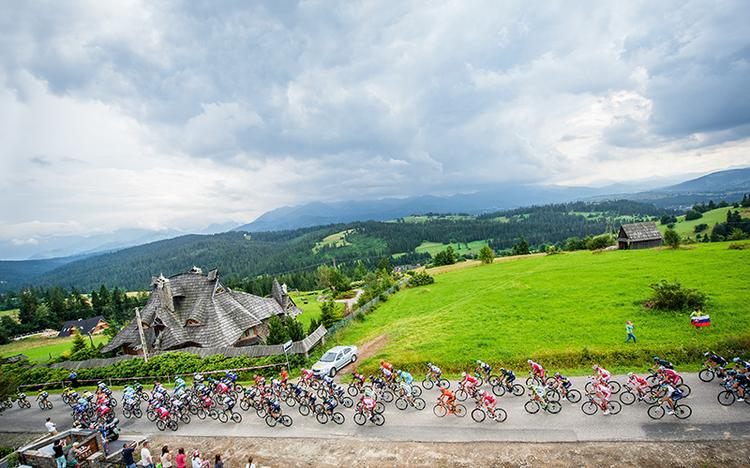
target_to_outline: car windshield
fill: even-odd
[[[333,362],[336,356],[336,353],[331,352],[327,352],[320,360],[322,362]]]

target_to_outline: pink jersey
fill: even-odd
[[[649,385],[646,379],[642,377],[637,375],[633,375],[629,380],[636,385],[637,385],[641,387],[647,386]]]
[[[488,405],[493,406],[496,404],[496,398],[491,394],[487,392],[486,392],[483,398],[484,403]]]
[[[467,375],[464,380],[467,384],[475,385],[479,382],[478,381],[475,377],[471,375]]]
[[[611,390],[607,385],[599,384],[596,387],[596,392],[601,395],[602,395],[603,398],[608,399],[611,395]]]
[[[600,379],[604,380],[608,380],[611,376],[610,372],[603,368],[599,367],[597,369],[597,373]]]
[[[531,364],[531,368],[534,374],[542,374],[544,373],[544,369],[540,364],[533,362]]]

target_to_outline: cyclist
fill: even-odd
[[[463,388],[472,396],[473,396],[478,385],[478,380],[476,377],[465,372],[462,372],[462,379],[458,385]]]
[[[738,357],[734,357],[732,360],[735,364],[735,370],[737,370],[746,369],[744,370],[750,369],[750,363],[746,361],[745,361]]]
[[[703,357],[706,357],[706,364],[712,368],[718,367],[722,369],[727,365],[727,361],[722,357],[712,352],[705,352]]]
[[[650,388],[648,381],[644,378],[632,372],[628,373],[628,379],[627,383],[636,391],[639,402],[643,397]]]
[[[444,405],[448,408],[448,412],[451,413],[455,412],[455,402],[456,398],[452,391],[445,387],[441,387],[440,390],[441,393],[438,398],[438,403],[442,403]]]
[[[380,367],[381,369],[385,369],[391,372],[392,373],[394,369],[392,364],[384,360],[381,360],[380,363]]]
[[[407,380],[402,378],[399,384],[401,391],[405,397],[411,401],[412,397],[412,391],[411,380]]]
[[[745,401],[746,393],[750,388],[750,380],[747,369],[743,369],[739,371],[735,371],[734,380],[732,386],[738,393],[738,401]]]
[[[503,368],[500,369],[501,381],[509,390],[512,386],[514,381],[515,381],[516,377],[513,371]]]
[[[68,379],[71,383],[71,386],[75,388],[76,387],[78,386],[77,375],[78,374],[74,371],[71,371],[71,372],[68,377]]]
[[[360,387],[365,384],[365,377],[364,375],[357,372],[357,368],[352,371],[352,383]]]
[[[285,386],[287,385],[289,375],[287,369],[284,367],[281,368],[280,376],[280,380],[282,385]]]
[[[381,371],[383,375],[383,377],[385,381],[390,383],[393,379],[393,375],[392,371],[386,368],[381,367]]]
[[[598,382],[607,383],[611,377],[611,373],[597,364],[592,365],[593,375]]]
[[[547,409],[546,391],[544,386],[534,383],[528,386],[532,400],[536,401],[543,409]]]
[[[480,360],[477,360],[476,363],[477,364],[476,368],[476,372],[480,374],[484,374],[485,378],[489,378],[492,370],[492,367],[488,364]]]
[[[545,382],[545,370],[543,366],[537,363],[530,359],[528,359],[527,362],[530,367],[530,371],[532,375],[540,378],[542,382]]]
[[[665,401],[669,407],[668,414],[674,414],[674,408],[676,402],[684,396],[680,390],[665,382],[666,383],[662,383],[661,388],[664,392],[664,396],[660,399],[659,403],[664,405]]]
[[[401,381],[405,382],[410,385],[413,383],[413,377],[409,372],[401,370],[399,370],[396,372]]]
[[[609,400],[611,396],[611,390],[609,386],[604,382],[598,380],[594,387],[596,397],[598,397],[600,401],[600,405],[603,409],[603,413],[606,415],[610,415],[609,408]]]
[[[334,412],[332,411],[337,407],[338,403],[337,399],[333,396],[331,395],[324,401],[323,405],[326,413],[330,414]]]
[[[554,375],[553,385],[560,393],[563,399],[567,399],[568,390],[571,388],[572,384],[567,377],[563,375],[558,372],[557,371]]]
[[[184,379],[176,375],[175,380],[175,394],[179,393],[179,391],[185,388],[186,384]]]
[[[664,367],[669,369],[673,369],[673,364],[669,361],[663,359],[658,356],[654,356],[653,358],[654,364],[652,368],[652,370],[656,371],[659,367]]]
[[[300,372],[302,372],[300,376],[303,382],[307,383],[308,382],[314,377],[314,375],[313,371],[308,369],[302,368]]]
[[[430,362],[429,363],[428,361],[427,366],[429,370],[429,374],[428,377],[435,380],[435,381],[439,381],[442,375],[441,369]]]
[[[479,402],[493,418],[496,418],[495,410],[497,402],[496,398],[491,392],[487,392],[483,390],[479,390],[478,395],[480,399]]]

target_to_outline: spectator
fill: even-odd
[[[65,439],[60,439],[55,442],[53,446],[54,455],[56,463],[56,468],[66,468],[66,459],[64,451],[65,443]]]
[[[149,441],[144,441],[143,446],[141,450],[141,463],[144,468],[155,468],[153,460],[149,447],[150,446]]]
[[[123,464],[124,464],[126,468],[136,468],[136,464],[134,458],[134,451],[136,447],[135,443],[129,445],[125,444],[122,451]]]
[[[68,467],[79,467],[78,454],[78,449],[79,445],[76,441],[72,446],[72,447],[68,452],[66,459],[66,463]]]
[[[52,421],[50,417],[48,417],[47,419],[46,417],[46,421],[45,425],[49,434],[49,435],[54,436],[58,434],[58,432],[56,428],[56,424]]]
[[[251,455],[248,459],[248,461],[245,468],[256,468],[256,466],[253,462],[253,458]]]
[[[626,323],[626,328],[627,336],[626,343],[630,341],[632,339],[634,343],[638,343],[637,342],[636,338],[633,332],[634,327],[631,321],[629,319]]]
[[[162,468],[172,468],[172,457],[171,453],[166,445],[162,447],[162,452],[160,458],[160,460]]]
[[[184,448],[180,448],[179,447],[177,456],[175,457],[176,465],[177,468],[186,468],[186,457]]]
[[[201,453],[201,468],[210,468],[210,464],[209,457],[207,457],[205,453]]]
[[[192,460],[191,467],[194,468],[202,468],[202,461],[200,455],[200,454],[197,450],[193,452],[192,456]]]
[[[216,454],[215,457],[214,468],[224,468],[224,465],[220,454]]]

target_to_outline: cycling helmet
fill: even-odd
[[[462,372],[462,377],[466,377],[467,375],[467,373],[466,372]]]
[[[433,364],[430,362],[429,362],[426,364],[430,367],[432,367]]]
[[[659,366],[659,371],[663,371],[661,372],[665,371],[666,367],[665,369],[665,366]]]
[[[632,372],[630,372],[627,374],[629,378],[632,378],[634,375],[634,373]]]
[[[500,371],[504,373],[506,370],[505,368],[501,368]]]
[[[485,395],[485,391],[483,390],[479,390],[478,393],[479,396],[482,397]]]
[[[559,372],[555,372],[554,377],[561,377],[561,374]]]
[[[653,356],[653,360],[656,361],[658,361],[660,359],[659,356]]]
[[[593,364],[592,366],[592,370],[594,370],[598,369],[599,365],[598,367],[598,364]]]
[[[738,357],[734,357],[732,360],[733,362],[738,363],[740,360],[740,358]]]
[[[483,363],[482,362],[481,360],[477,360],[476,362],[478,365]]]
[[[532,364],[530,363],[534,362],[530,359],[528,359],[527,362],[528,364]]]
[[[707,351],[708,352],[704,352],[704,355],[703,353],[704,357],[710,356],[709,355],[710,353]]]

